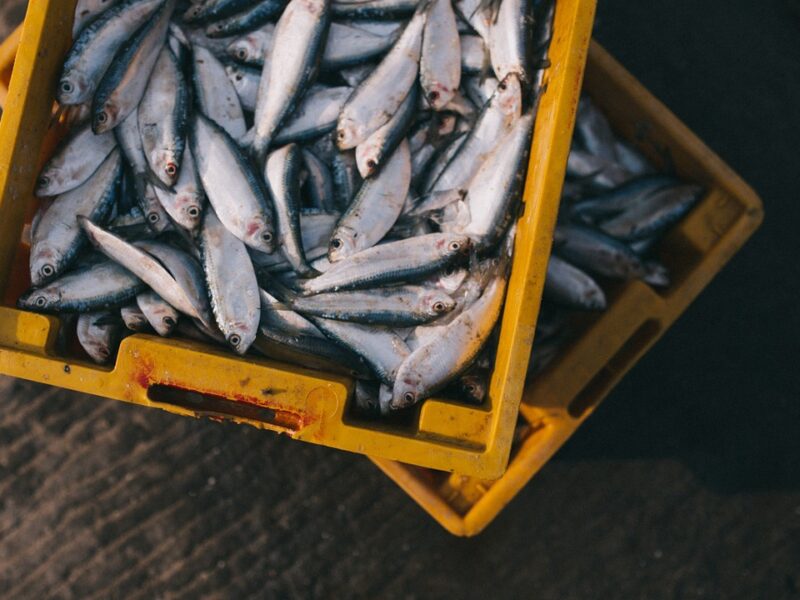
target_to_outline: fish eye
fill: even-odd
[[[506,81],[501,81],[498,86],[498,90],[503,91],[505,91],[507,88],[507,84],[504,82]]]
[[[431,91],[429,94],[429,100],[432,102],[436,102],[440,97],[440,96],[439,92],[435,91]]]
[[[377,162],[373,159],[369,159],[366,164],[367,164],[367,167],[371,170],[376,168],[377,166]]]
[[[96,119],[97,123],[102,125],[108,122],[108,116],[105,111],[101,111],[96,115]]]
[[[457,251],[461,249],[461,243],[457,241],[452,241],[449,245],[449,249],[452,251]]]
[[[343,245],[342,241],[338,238],[335,238],[331,240],[330,245],[332,249],[336,250],[340,249]]]
[[[406,392],[403,396],[404,401],[408,404],[410,404],[414,403],[416,399],[416,395],[412,392]]]
[[[49,264],[46,264],[41,267],[40,272],[43,277],[47,278],[52,276],[55,274],[55,270],[53,266]]]
[[[38,178],[37,182],[39,187],[44,187],[48,186],[50,182],[50,178],[46,176],[43,175]]]
[[[45,297],[43,296],[38,296],[35,300],[34,302],[37,307],[42,308],[46,305],[47,301]]]
[[[433,304],[433,309],[436,313],[440,313],[445,312],[446,308],[445,304],[441,301],[437,301],[437,302]]]
[[[147,220],[152,224],[156,224],[160,219],[160,215],[159,214],[154,212],[150,212],[147,216]]]
[[[246,50],[242,48],[237,51],[237,56],[240,60],[244,60],[247,58],[247,54],[248,54]]]
[[[192,218],[196,218],[200,215],[200,211],[199,207],[193,205],[187,208],[187,214]]]
[[[165,316],[163,319],[164,324],[168,326],[169,327],[173,327],[176,323],[173,317],[169,316]]]
[[[228,337],[228,341],[232,346],[237,347],[238,347],[241,342],[241,338],[238,334],[233,334]]]
[[[235,76],[236,81],[238,82],[242,81],[243,77],[241,73],[237,73]]]
[[[264,231],[261,235],[261,240],[266,243],[271,243],[273,239],[273,234],[268,231]]]
[[[473,394],[475,393],[477,389],[475,385],[476,384],[470,383],[465,385],[465,389],[468,393]]]
[[[62,92],[66,93],[68,94],[73,92],[74,91],[74,87],[72,83],[68,81],[63,81],[60,86]]]
[[[456,269],[454,266],[450,266],[445,270],[444,274],[448,277],[452,276],[456,273]]]
[[[168,176],[172,177],[176,175],[177,173],[177,166],[173,163],[171,162],[166,165],[165,170]]]
[[[338,132],[337,130],[337,137],[338,139],[342,140],[344,139],[346,135],[344,131],[343,130],[339,130]]]

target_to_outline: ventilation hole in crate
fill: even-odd
[[[597,373],[568,406],[568,412],[570,416],[577,419],[581,417],[600,402],[614,385],[618,377],[628,370],[645,350],[656,338],[662,330],[659,322],[651,319],[641,325],[609,360],[601,371]]]
[[[244,419],[253,422],[268,424],[295,431],[299,430],[302,426],[302,416],[287,411],[277,410],[260,405],[246,399],[236,400],[231,400],[224,397],[168,385],[156,384],[148,388],[148,397],[151,401],[192,411],[197,415],[219,420]]]

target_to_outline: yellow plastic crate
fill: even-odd
[[[595,0],[558,0],[545,89],[540,102],[524,194],[525,209],[519,221],[514,260],[501,326],[497,358],[485,407],[474,407],[436,399],[425,402],[407,424],[392,424],[359,419],[352,410],[352,380],[272,361],[237,357],[198,343],[135,335],[123,340],[115,366],[108,368],[57,355],[54,344],[60,319],[13,309],[15,299],[27,283],[27,250],[19,242],[24,223],[37,205],[32,193],[38,168],[60,131],[48,129],[53,103],[53,92],[60,66],[69,45],[75,0],[30,0],[0,128],[0,304],[0,373],[191,416],[224,418],[287,434],[293,438],[378,457],[484,478],[499,478],[507,464],[537,317],[595,8]]]
[[[580,336],[537,377],[526,387],[521,405],[518,438],[506,473],[499,479],[450,474],[373,457],[373,461],[453,535],[474,536],[486,527],[578,428],[616,384],[674,322],[759,226],[763,216],[762,203],[751,188],[597,43],[591,44],[583,87],[598,107],[607,115],[616,132],[639,148],[656,166],[663,166],[667,156],[681,178],[704,185],[708,194],[687,217],[665,237],[659,251],[661,260],[670,270],[673,285],[658,291],[639,281],[617,284],[608,295],[608,309],[602,314],[587,316]]]

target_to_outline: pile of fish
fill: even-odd
[[[21,308],[75,317],[78,340],[90,357],[103,364],[114,359],[121,337],[136,330],[186,336],[224,344],[241,354],[254,350],[310,367],[339,370],[359,378],[359,405],[383,414],[415,404],[439,391],[464,390],[469,398],[483,398],[470,367],[488,370],[486,347],[501,312],[520,197],[555,9],[553,0],[233,0],[79,0],[74,42],[65,60],[55,96],[72,130],[40,173],[35,193],[44,200],[30,228],[30,289],[18,300]]]
[[[606,297],[601,284],[616,280],[639,279],[655,287],[669,286],[669,272],[656,258],[659,241],[668,230],[684,217],[702,196],[702,189],[699,185],[683,183],[671,176],[659,173],[635,148],[615,136],[607,119],[586,95],[580,102],[563,191],[558,223],[554,233],[552,253],[547,272],[543,305],[539,317],[529,376],[535,376],[562,350],[571,337],[569,327],[571,311],[600,311],[606,309]]]

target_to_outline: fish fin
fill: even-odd
[[[52,115],[48,127],[51,128],[58,124],[62,116],[66,114],[72,107],[67,105],[63,105],[59,104],[55,112]]]

